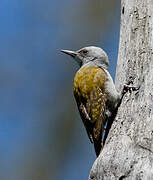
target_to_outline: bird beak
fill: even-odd
[[[68,50],[61,50],[61,52],[71,56],[71,57],[75,58],[77,54],[77,52]]]

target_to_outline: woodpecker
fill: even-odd
[[[103,147],[102,134],[104,131],[104,127],[108,118],[112,115],[119,103],[121,99],[122,95],[118,93],[116,89],[111,76],[108,71],[108,67],[109,63],[108,57],[104,50],[98,47],[92,46],[88,47],[85,47],[77,51],[61,50],[62,52],[69,55],[74,58],[75,61],[79,64],[80,68],[77,72],[74,78],[74,87],[73,85],[74,97],[75,97],[79,112],[87,132],[88,136],[90,140],[94,145],[95,151],[97,156],[99,155]]]

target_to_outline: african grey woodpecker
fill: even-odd
[[[109,62],[107,54],[102,49],[98,47],[91,46],[87,47],[81,49],[77,51],[61,50],[62,52],[69,55],[74,58],[75,61],[79,64],[80,68],[77,72],[74,78],[74,89],[73,87],[74,94],[78,108],[81,117],[87,132],[88,136],[90,140],[94,145],[95,151],[97,156],[99,155],[103,146],[102,135],[106,121],[112,114],[114,112],[120,101],[123,93],[118,93],[116,89],[111,76],[109,72],[108,73],[108,68]]]

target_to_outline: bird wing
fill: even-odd
[[[97,152],[96,154],[100,153],[101,145],[102,147],[101,141],[102,137],[102,133],[104,129],[105,117],[104,118],[105,114],[107,95],[105,90],[106,80],[106,74],[104,70],[100,68],[93,69],[95,70],[90,69],[89,74],[85,72],[83,77],[81,80],[80,76],[74,79],[76,80],[78,84],[79,79],[79,77],[82,84],[83,85],[78,86],[74,88],[74,94],[77,104],[80,114],[86,129],[89,138],[92,143],[94,143],[95,149]]]

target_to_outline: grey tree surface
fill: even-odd
[[[153,180],[153,0],[122,0],[121,5],[121,25],[120,36],[119,53],[117,66],[116,83],[116,87],[120,92],[122,89],[124,84],[129,84],[136,87],[140,87],[138,91],[132,91],[126,93],[119,108],[115,119],[112,125],[103,150],[94,163],[89,176],[89,180],[120,180],[124,179],[129,180]]]

